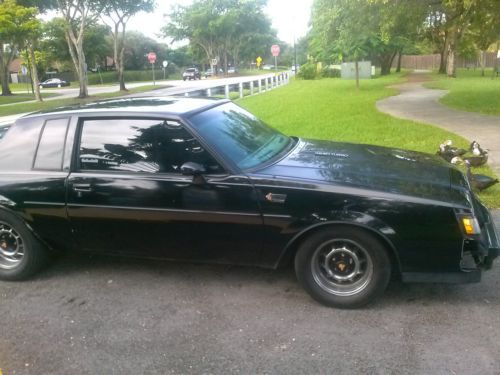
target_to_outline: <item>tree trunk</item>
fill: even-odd
[[[88,88],[86,70],[86,64],[85,55],[83,49],[83,34],[78,38],[75,37],[73,30],[71,30],[71,25],[66,25],[65,35],[68,46],[69,51],[74,65],[79,82],[79,94],[78,98],[84,98],[88,97]]]
[[[114,26],[114,32],[112,33],[113,41],[113,56],[115,68],[118,74],[118,79],[120,83],[119,63],[119,55],[118,57],[119,52],[118,49],[119,49],[118,45],[119,41],[118,42],[119,36],[119,24],[117,21]]]
[[[36,63],[36,59],[34,49],[32,44],[29,44],[28,49],[29,56],[31,61],[31,65],[30,63],[32,82],[34,87],[34,91],[35,99],[40,102],[44,101],[43,100],[41,96],[40,91],[38,72]]]
[[[399,51],[398,56],[397,68],[396,71],[397,73],[401,72],[402,55],[402,51]]]
[[[386,53],[379,56],[379,58],[381,66],[381,75],[389,75],[391,71],[392,64],[395,56],[397,52],[396,51],[391,53]]]
[[[497,76],[499,59],[498,57],[499,55],[500,43],[497,42],[496,49],[495,61],[493,69],[492,78],[493,79]]]
[[[451,77],[456,78],[456,56],[457,38],[457,34],[456,30],[453,30],[448,44],[447,55],[446,73],[448,77]]]
[[[449,41],[447,32],[445,32],[445,38],[442,49],[440,51],[440,63],[439,72],[440,74],[444,74],[446,73],[447,59],[447,53]]]
[[[124,61],[125,39],[125,23],[122,22],[122,27],[121,38],[118,45],[119,47],[119,52],[117,53],[118,61],[118,76],[120,87],[120,91],[127,91],[127,89],[125,85],[124,76]]]
[[[485,51],[481,50],[480,53],[479,57],[481,70],[481,76],[484,77],[485,75]]]
[[[2,96],[11,96],[12,94],[9,85],[9,69],[10,59],[9,54],[4,53],[4,44],[0,42],[0,78],[2,89]]]
[[[356,84],[356,88],[359,89],[359,67],[358,60],[356,60],[355,63],[355,70]]]
[[[389,68],[387,60],[383,60],[381,63],[381,75],[386,75],[390,74],[390,66]]]
[[[227,76],[228,74],[228,55],[226,51],[224,51],[224,75]]]

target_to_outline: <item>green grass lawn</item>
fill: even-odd
[[[0,107],[0,116],[5,116],[20,113],[32,112],[42,110],[46,110],[62,106],[78,104],[79,103],[86,103],[99,100],[137,93],[170,87],[167,85],[145,85],[129,89],[127,92],[118,91],[109,93],[98,94],[85,99],[72,98],[68,99],[57,99],[49,101],[32,103],[23,103]]]
[[[16,93],[10,96],[0,96],[0,105],[18,103],[27,101],[34,100],[34,95],[30,94],[22,94]],[[60,94],[54,93],[42,93],[42,98],[56,97]]]
[[[500,77],[492,79],[492,69],[487,69],[483,78],[479,69],[473,70],[459,69],[457,72],[457,78],[450,78],[436,73],[431,76],[437,80],[425,84],[425,87],[449,90],[450,92],[441,99],[441,103],[450,107],[473,112],[494,115],[500,115]]]
[[[434,154],[444,140],[450,139],[459,147],[468,147],[469,141],[457,135],[433,126],[395,118],[377,111],[374,102],[384,97],[396,94],[396,90],[385,87],[404,80],[402,75],[394,75],[367,80],[361,80],[361,90],[357,91],[352,80],[326,79],[310,81],[292,80],[290,85],[261,95],[257,95],[240,99],[238,103],[274,127],[287,134],[302,137],[371,144],[415,150]],[[491,207],[500,207],[500,189],[499,185],[481,194],[481,199]],[[477,173],[492,174],[488,167],[477,169]]]

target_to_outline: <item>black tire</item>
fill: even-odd
[[[317,301],[327,306],[342,308],[357,308],[367,304],[383,294],[391,277],[391,264],[386,248],[378,238],[368,232],[352,227],[334,227],[315,232],[305,239],[299,247],[295,257],[295,271],[300,284]]]
[[[47,263],[48,257],[46,249],[36,238],[22,221],[14,215],[8,212],[0,211],[0,280],[5,280],[10,281],[27,279],[38,271]],[[12,250],[9,246],[13,241],[15,247],[22,243],[23,255],[15,262],[12,261],[16,256],[9,257],[9,261],[5,256],[7,250]]]

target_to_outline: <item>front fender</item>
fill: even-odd
[[[342,210],[344,211],[332,211],[322,214],[314,213],[290,225],[288,231],[296,231],[296,233],[287,243],[275,267],[280,267],[288,263],[294,256],[300,242],[308,235],[315,231],[326,227],[353,226],[369,232],[378,237],[387,247],[397,264],[398,269],[400,269],[400,262],[397,250],[398,236],[394,228],[381,220],[364,212],[350,211]]]

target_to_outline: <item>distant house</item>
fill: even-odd
[[[12,61],[9,65],[8,70],[9,68],[9,76],[12,83],[18,83],[19,79],[20,73],[24,64],[24,60],[21,58],[16,58],[12,60]]]
[[[24,60],[21,58],[15,58],[9,65],[9,73],[17,73],[21,71],[21,67],[24,63]]]

